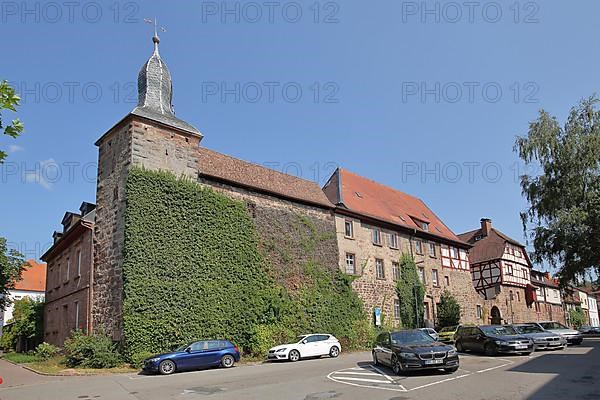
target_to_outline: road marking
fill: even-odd
[[[339,380],[331,376],[337,372],[335,371],[327,375],[327,378],[332,381],[342,384],[358,387],[370,389],[375,388],[371,385],[367,385]],[[407,392],[406,388],[401,385],[397,385],[394,387],[390,387],[393,384],[385,382],[390,386],[386,386],[376,387],[377,389],[382,390],[392,391],[399,392]]]
[[[393,379],[389,376],[383,371],[374,365],[372,365],[369,367],[376,371],[380,374],[387,378],[390,382],[395,382],[394,379]]]
[[[371,372],[363,372],[345,371],[339,371],[341,372],[337,372],[337,374],[342,374],[361,375],[366,375],[378,376],[382,375],[377,373]]]
[[[442,383],[446,382],[460,379],[472,375],[471,373],[467,374],[461,375],[455,377],[447,378],[442,380],[419,386],[409,389],[408,390],[408,391],[412,391],[432,386]]]
[[[340,376],[341,377],[337,377],[337,379],[344,380],[349,380],[363,382],[380,383],[387,384],[388,382],[387,380],[365,379],[367,378],[356,378],[352,377]]]

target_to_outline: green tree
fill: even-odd
[[[11,302],[8,296],[10,289],[13,289],[16,282],[21,279],[22,272],[28,265],[24,260],[22,254],[13,249],[7,250],[7,240],[0,236],[0,309],[5,309]]]
[[[565,124],[561,127],[557,119],[544,110],[540,111],[538,119],[530,124],[527,136],[517,138],[514,149],[522,160],[532,166],[526,169],[531,172],[520,176],[521,191],[529,203],[528,209],[521,214],[524,230],[534,247],[532,259],[535,263],[547,262],[557,269],[561,283],[565,285],[590,271],[600,272],[600,226],[600,112],[596,107],[598,100],[595,96],[581,101],[576,107],[572,108]]]
[[[10,86],[6,80],[0,82],[0,111],[5,110],[9,110],[16,113],[16,107],[20,106],[20,97],[15,92],[14,88]],[[18,118],[13,120],[7,125],[3,120],[1,112],[0,114],[0,132],[13,138],[18,137],[23,132],[24,128],[22,123]],[[3,163],[7,155],[8,154],[0,149],[0,164]]]
[[[445,290],[442,294],[440,299],[440,303],[438,307],[438,326],[442,327],[458,325],[460,323],[461,315],[461,311],[460,306],[457,301],[454,297],[449,291]]]
[[[43,312],[44,302],[27,297],[14,302],[13,318],[3,335],[8,335],[9,339],[3,342],[3,347],[15,350],[17,340],[20,338],[28,342],[36,344],[42,341],[43,337]]]
[[[396,290],[400,303],[400,317],[403,327],[408,328],[416,328],[423,326],[424,304],[424,299],[425,289],[423,284],[419,278],[416,265],[412,256],[408,254],[403,254],[400,260],[400,276],[396,283]]]
[[[586,316],[582,309],[579,306],[574,309],[569,310],[569,317],[571,325],[578,329],[583,325],[587,324]]]

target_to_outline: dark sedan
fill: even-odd
[[[500,353],[509,354],[522,354],[527,355],[533,352],[534,348],[534,344],[532,340],[526,337],[519,335],[512,326],[492,325],[480,325],[478,326],[461,326],[458,330],[455,337],[456,343],[456,347],[459,352],[468,351],[481,352],[489,356],[493,356]]]
[[[240,354],[238,348],[230,342],[226,340],[204,340],[194,342],[181,346],[172,352],[153,356],[143,361],[143,371],[157,373],[168,375],[178,371],[192,370],[210,367],[219,366],[226,368],[232,367],[234,363],[240,361]]]
[[[459,361],[456,349],[452,346],[436,341],[426,333],[420,330],[404,330],[396,332],[380,334],[377,338],[375,346],[372,351],[373,361],[376,365],[381,364],[392,368],[394,374],[400,374],[413,370],[436,369],[442,369],[450,373],[455,372],[459,367]]]

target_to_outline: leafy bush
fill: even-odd
[[[337,270],[337,264],[328,267],[318,264],[317,249],[336,237],[311,225],[311,219],[298,215],[290,217],[289,211],[280,219],[266,218],[279,224],[267,233],[282,240],[276,241],[259,235],[245,203],[232,199],[198,183],[163,172],[155,172],[132,168],[127,183],[123,276],[124,293],[123,314],[125,350],[129,360],[137,362],[138,355],[147,352],[157,353],[168,350],[179,344],[206,337],[228,338],[247,354],[262,355],[271,346],[303,333],[318,331],[331,333],[339,337],[350,335],[355,321],[365,319],[362,303],[352,288],[350,279]],[[282,256],[300,251],[307,256],[298,263],[275,267],[261,251],[279,252],[281,260],[294,258]]]
[[[408,254],[403,254],[400,260],[400,269],[401,267],[400,277],[397,281],[396,286],[396,292],[400,301],[400,317],[403,328],[418,328],[423,325],[424,305],[423,301],[424,299],[425,289],[418,276],[416,265],[412,256]],[[415,314],[415,305],[416,304],[417,311]]]
[[[156,353],[144,351],[146,352],[142,352],[136,353],[130,356],[130,363],[132,367],[136,368],[140,368],[142,367],[142,363],[145,359],[149,358],[155,354]]]
[[[75,331],[64,343],[64,349],[66,358],[66,362],[69,367],[96,368],[111,368],[117,366],[122,362],[118,353],[117,353],[115,344],[108,337],[101,335],[86,335],[79,331]]]
[[[26,351],[35,348],[36,345],[42,341],[43,335],[43,311],[44,303],[35,299],[25,297],[14,302],[14,309],[11,324],[4,328],[0,342],[0,346],[5,351]],[[15,348],[21,337],[21,344],[19,349]]]
[[[27,353],[22,353],[11,352],[4,354],[4,358],[14,363],[22,364],[26,363],[30,363],[40,361],[42,360],[42,358],[35,354]]]
[[[0,348],[5,352],[14,351],[16,343],[17,338],[13,330],[11,325],[8,325],[3,328],[2,332],[2,336],[0,336]]]
[[[44,342],[39,345],[38,346],[35,351],[35,355],[42,359],[49,359],[53,357],[58,354],[59,350],[59,348],[51,344]]]
[[[569,317],[571,325],[576,329],[579,329],[582,325],[586,324],[587,320],[586,316],[582,309],[579,306],[574,309],[569,310]]]
[[[461,315],[461,311],[460,306],[452,294],[446,290],[442,294],[440,298],[440,303],[438,307],[438,327],[444,327],[457,325],[460,323]]]

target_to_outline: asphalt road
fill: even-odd
[[[419,373],[398,377],[385,368],[374,368],[370,362],[370,353],[344,354],[335,360],[327,358],[301,361],[296,363],[269,363],[236,367],[228,370],[215,369],[164,376],[149,376],[130,374],[87,377],[43,377],[0,361],[0,375],[5,381],[0,387],[0,400],[83,400],[88,399],[125,400],[206,399],[315,400],[338,399],[360,400],[451,399],[529,399],[533,400],[600,399],[600,339],[586,339],[582,345],[555,352],[538,352],[531,356],[487,357],[472,355],[461,356],[461,368],[455,374],[433,373]]]

